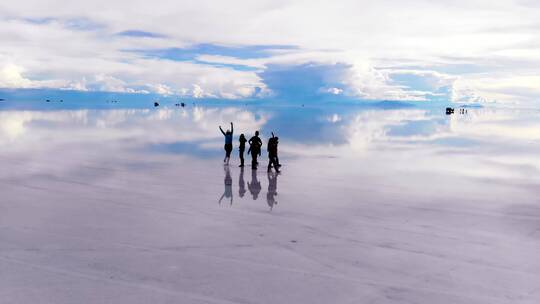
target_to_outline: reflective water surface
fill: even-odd
[[[0,187],[1,199],[0,292],[9,303],[28,303],[45,298],[47,303],[105,303],[144,303],[153,302],[218,303],[331,303],[537,303],[540,299],[540,208],[540,111],[470,107],[465,114],[445,115],[444,109],[415,107],[279,106],[254,106],[234,104],[161,108],[57,109],[0,110]],[[266,173],[267,155],[264,148],[258,171],[239,167],[237,135],[244,133],[248,138],[259,129],[265,145],[272,131],[280,137],[279,149],[282,174]],[[217,127],[235,123],[234,150],[230,166],[223,166],[223,137]]]

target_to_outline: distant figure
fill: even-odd
[[[185,107],[185,103],[183,102],[181,102],[180,105],[181,107]]]
[[[273,166],[276,172],[280,173],[279,168],[278,159],[277,155],[278,137],[275,137],[273,133],[272,132],[272,136],[268,141],[267,148],[269,160],[267,171],[270,172],[272,167]]]
[[[231,178],[229,167],[225,167],[224,189],[224,193],[223,194],[219,200],[218,204],[221,204],[221,202],[224,197],[229,198],[230,198],[230,204],[232,205],[233,200],[232,187],[232,176]]]
[[[278,175],[269,171],[267,174],[268,180],[267,205],[268,204],[270,208],[270,210],[272,210],[274,205],[278,203],[275,198],[277,194],[277,177]]]
[[[224,147],[226,154],[224,159],[224,163],[229,164],[230,156],[231,153],[233,148],[232,144],[233,138],[233,124],[231,121],[230,126],[231,124],[231,129],[224,132],[220,125],[219,127],[220,131],[221,131],[225,138],[225,143]]]
[[[242,199],[243,198],[245,193],[246,193],[244,177],[244,168],[242,167],[240,172],[239,179],[239,195]]]
[[[158,102],[154,102],[154,107],[158,107],[159,105],[159,103]]]
[[[244,158],[245,144],[247,141],[247,140],[244,135],[245,134],[241,134],[239,138],[239,157],[241,162],[239,166],[240,167],[244,167]]]
[[[278,154],[277,149],[279,142],[279,138],[276,136],[275,136],[274,132],[271,132],[272,136],[272,137],[276,139],[276,155],[275,155],[278,168],[282,166],[281,165],[279,161],[279,157]]]
[[[256,170],[252,170],[251,182],[248,182],[248,188],[252,196],[253,200],[257,200],[259,194],[262,188],[260,182],[257,177],[257,172]]]
[[[259,137],[259,131],[256,131],[254,136],[249,140],[250,148],[248,151],[248,154],[251,154],[252,158],[252,169],[257,169],[258,161],[257,162],[257,157],[261,155],[262,140]]]

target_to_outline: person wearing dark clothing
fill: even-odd
[[[276,141],[276,149],[275,147],[276,151],[275,156],[278,169],[280,166],[281,168],[281,164],[279,160],[278,149],[279,142],[279,138],[277,136],[276,137],[272,131],[272,136],[275,137]]]
[[[268,150],[269,160],[268,171],[270,171],[272,164],[277,173],[278,171],[279,173],[279,167],[280,169],[281,165],[279,162],[278,151],[279,138],[272,132],[272,136],[269,140],[267,150]]]
[[[239,138],[239,156],[241,163],[239,166],[240,167],[244,167],[244,158],[245,144],[247,141],[244,135],[245,134],[241,134]]]
[[[268,140],[267,148],[269,160],[267,171],[270,172],[272,167],[273,166],[276,172],[280,173],[277,158],[277,151],[278,137],[273,137]]]
[[[225,143],[224,147],[226,154],[224,159],[224,163],[229,164],[230,156],[231,153],[233,148],[232,144],[233,140],[233,124],[231,121],[230,126],[231,124],[231,129],[224,132],[221,126],[219,126],[220,132],[224,135],[225,139]]]
[[[259,137],[259,131],[256,131],[254,136],[249,140],[250,148],[248,151],[248,154],[251,154],[252,158],[252,169],[257,169],[258,161],[257,162],[257,157],[261,155],[262,140]]]
[[[272,131],[272,137],[276,139],[275,156],[277,164],[278,169],[280,166],[281,168],[281,163],[280,165],[277,149],[277,147],[279,143],[279,138],[277,136],[276,137]]]

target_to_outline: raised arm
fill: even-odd
[[[272,134],[272,138],[276,137],[275,136],[273,131],[270,133]]]
[[[221,127],[220,125],[219,128],[222,134],[225,135],[225,133]]]
[[[233,124],[231,121],[230,125],[231,123],[231,133],[234,133]]]

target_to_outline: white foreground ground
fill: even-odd
[[[507,136],[496,141],[488,131],[495,118],[479,115],[474,122],[452,122],[444,137],[466,137],[483,143],[479,146],[437,146],[389,138],[389,129],[377,130],[368,118],[352,119],[352,129],[361,128],[357,133],[348,133],[346,145],[325,144],[316,147],[289,143],[282,137],[283,173],[273,180],[262,165],[255,175],[249,168],[244,170],[245,194],[240,198],[242,184],[235,151],[228,179],[219,154],[197,155],[191,145],[179,152],[155,148],[163,142],[176,143],[155,130],[140,130],[112,124],[119,115],[108,116],[105,126],[77,112],[67,115],[72,118],[47,118],[52,113],[4,113],[4,121],[22,119],[22,129],[4,127],[0,157],[0,303],[447,303],[540,303],[540,220],[538,135],[518,137],[519,130],[499,128],[498,132]],[[537,126],[525,125],[522,130],[538,131]],[[228,194],[218,202],[224,192],[232,191],[232,205]],[[402,114],[408,121],[420,114]],[[465,135],[459,125],[468,123]],[[432,136],[421,140],[440,140]],[[264,154],[261,163],[267,165]]]

